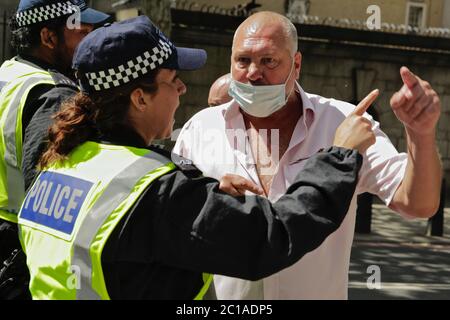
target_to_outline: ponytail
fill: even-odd
[[[82,93],[78,93],[62,104],[60,111],[53,116],[54,122],[50,127],[48,131],[48,137],[49,143],[47,149],[41,157],[39,163],[39,168],[43,168],[53,162],[65,159],[70,152],[77,146],[93,138],[97,135],[97,131],[95,121],[97,112],[95,104],[90,97]]]

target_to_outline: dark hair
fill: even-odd
[[[57,35],[59,39],[63,39],[64,34],[63,31],[68,18],[68,16],[60,17],[39,23],[21,27],[18,26],[14,14],[9,21],[9,26],[11,30],[11,45],[16,54],[22,55],[23,54],[27,54],[29,55],[31,51],[39,46],[41,42],[40,33],[42,29],[46,27],[50,30],[54,31]]]
[[[39,163],[39,168],[44,168],[53,162],[65,159],[72,150],[79,145],[89,140],[108,135],[116,130],[118,126],[127,126],[127,115],[130,103],[130,94],[137,88],[141,88],[147,93],[154,94],[158,89],[155,79],[160,69],[155,69],[145,76],[119,88],[106,91],[101,93],[88,94],[80,92],[63,103],[60,110],[53,117],[54,121],[48,131],[48,143],[47,148],[41,157]]]

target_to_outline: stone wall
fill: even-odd
[[[385,131],[399,151],[405,151],[406,142],[403,127],[391,110],[389,103],[391,95],[400,88],[402,84],[399,72],[401,66],[405,65],[422,78],[429,81],[440,96],[442,103],[442,113],[438,128],[437,138],[447,180],[450,181],[450,51],[438,52],[432,49],[423,50],[404,47],[397,47],[356,43],[348,43],[344,41],[332,41],[321,39],[302,38],[302,30],[299,30],[300,38],[299,46],[303,56],[303,61],[300,82],[305,91],[350,102],[360,101],[367,93],[376,88],[380,89],[381,94],[374,106],[384,133]],[[185,72],[181,75],[188,87],[188,92],[182,99],[182,104],[176,115],[176,127],[181,127],[185,121],[198,111],[207,106],[207,97],[210,84],[222,74],[229,72],[232,35],[232,30],[210,30],[176,26],[171,35],[179,45],[203,47],[208,53],[208,64],[201,72]]]
[[[304,43],[302,75],[300,81],[305,90],[328,97],[332,97],[346,101],[359,101],[372,89],[378,88],[381,92],[380,97],[374,105],[382,128],[389,136],[394,145],[401,151],[405,151],[405,137],[402,124],[397,120],[390,107],[389,102],[391,95],[400,88],[402,84],[399,72],[400,66],[405,65],[422,78],[429,81],[440,96],[442,103],[442,115],[439,122],[437,135],[439,142],[439,146],[445,169],[450,174],[450,151],[448,147],[450,135],[450,64],[449,55],[436,56],[417,53],[413,56],[399,51],[368,48],[355,48],[333,44],[323,45]]]

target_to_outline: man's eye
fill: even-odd
[[[243,57],[239,57],[237,60],[238,64],[242,66],[242,65],[246,65],[250,63],[250,59],[248,58]]]
[[[270,68],[273,68],[277,66],[278,64],[276,60],[272,58],[263,58],[262,61],[262,63],[266,66]]]

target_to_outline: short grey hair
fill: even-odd
[[[283,22],[287,38],[288,38],[291,43],[291,51],[293,57],[298,50],[298,35],[297,30],[294,24],[286,17],[284,17]]]

